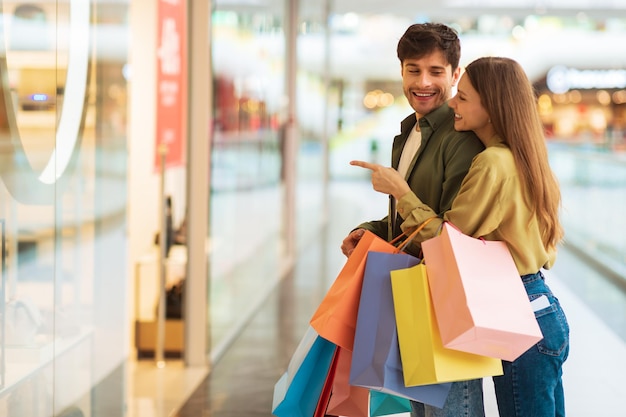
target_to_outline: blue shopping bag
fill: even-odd
[[[410,402],[408,399],[372,390],[370,393],[370,417],[376,417],[402,413],[411,412]]]
[[[394,395],[442,408],[451,387],[450,383],[405,387],[398,340],[391,284],[391,271],[410,267],[418,264],[420,260],[410,255],[402,253],[386,253],[370,251],[367,256],[357,319],[350,375],[350,384]]]
[[[331,366],[336,349],[336,345],[320,337],[311,326],[301,340],[292,357],[286,371],[274,386],[272,414],[278,417],[312,417],[315,411]]]

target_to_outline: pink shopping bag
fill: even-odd
[[[541,339],[542,335],[519,274],[505,242],[478,239],[465,235],[447,221],[443,226],[441,234],[421,243],[430,286],[433,305],[443,344],[447,348],[513,361]]]
[[[409,268],[391,271],[391,282],[398,337],[405,385],[410,386],[475,379],[487,376],[502,375],[503,371],[502,363],[500,359],[460,351],[443,347],[432,305],[425,264],[419,264]]]

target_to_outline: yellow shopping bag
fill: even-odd
[[[412,267],[391,271],[391,281],[401,359],[405,385],[412,386],[466,380],[498,375],[503,373],[501,359],[493,358],[455,350],[448,349],[443,346],[435,317],[430,294],[425,264],[421,263]]]

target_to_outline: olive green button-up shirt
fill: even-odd
[[[404,145],[417,121],[421,131],[422,141],[408,169],[406,179],[414,195],[422,202],[432,208],[437,214],[441,214],[450,208],[464,178],[475,155],[483,150],[484,146],[473,132],[459,132],[454,130],[454,111],[445,103],[444,105],[417,120],[415,114],[411,114],[401,122],[401,133],[394,138],[392,150],[391,166],[397,170]],[[364,228],[389,241],[401,233],[400,226],[403,221],[401,212],[396,222],[395,230],[392,229],[389,215],[381,220],[363,223],[357,227]],[[395,203],[390,206],[395,207]]]

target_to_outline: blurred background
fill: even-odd
[[[626,219],[626,4],[618,0],[386,0],[45,0],[37,1],[5,0],[0,3],[0,217],[2,248],[0,315],[0,416],[79,416],[168,415],[181,404],[220,361],[329,224],[336,240],[324,245],[323,271],[309,270],[300,287],[309,301],[297,307],[305,318],[343,263],[339,240],[360,221],[384,217],[387,198],[370,192],[367,174],[347,164],[354,158],[388,164],[392,139],[399,130],[399,122],[411,112],[402,93],[396,42],[412,22],[444,22],[458,30],[462,46],[461,66],[484,54],[506,56],[519,60],[535,86],[553,168],[561,182],[566,240],[554,274],[565,277],[563,285],[623,343],[626,338]],[[302,325],[290,329],[288,349],[303,333]],[[161,376],[170,382],[158,389],[153,385]]]

